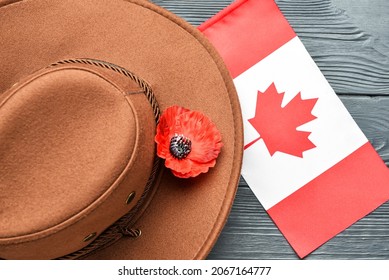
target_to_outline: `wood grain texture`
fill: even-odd
[[[389,165],[389,20],[389,3],[385,0],[308,0],[278,0],[276,2],[335,91],[339,96],[355,120],[376,149],[387,165]],[[208,257],[210,259],[299,259],[267,214],[242,178],[235,201],[227,223],[218,241]],[[389,201],[373,212],[350,227],[326,243],[305,259],[389,259]],[[231,0],[154,0],[155,3],[166,8],[185,19],[194,25],[198,25],[231,3]]]
[[[357,0],[359,1],[351,0],[332,0],[332,3],[338,8],[342,10],[350,17],[351,21],[357,25],[360,29],[371,35],[381,42],[387,46],[389,46],[389,38],[388,21],[384,19],[388,17],[389,5],[389,1],[385,0]],[[373,6],[375,8],[370,8]]]

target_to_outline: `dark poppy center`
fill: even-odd
[[[183,135],[180,135],[176,134],[171,138],[170,143],[170,152],[173,156],[174,157],[178,159],[182,159],[186,158],[191,151],[191,140]]]

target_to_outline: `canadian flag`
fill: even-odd
[[[389,199],[389,174],[388,169],[350,115],[314,62],[303,45],[277,7],[273,0],[238,0],[199,27],[219,51],[231,73],[240,99],[244,123],[245,145],[242,174],[258,199],[299,256],[305,256]]]

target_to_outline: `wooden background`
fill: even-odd
[[[278,0],[276,2],[335,91],[385,162],[389,165],[389,12],[389,1],[385,0]],[[245,182],[241,179],[234,205],[226,225],[218,241],[208,257],[210,259],[299,259],[293,250],[268,216]],[[389,259],[389,201],[372,213],[359,221],[309,255],[306,259]],[[232,0],[154,0],[153,2],[171,11],[197,26],[229,4]]]

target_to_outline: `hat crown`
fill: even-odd
[[[66,236],[66,242],[58,235],[56,239],[68,245],[53,248],[42,258],[57,258],[81,249],[127,212],[143,203],[140,199],[146,188],[153,166],[154,157],[155,106],[147,97],[141,80],[122,68],[106,63],[90,60],[68,60],[43,69],[20,81],[4,94],[0,103],[0,155],[0,173],[5,175],[0,182],[0,193],[8,193],[0,206],[0,244],[21,244],[33,240],[44,240],[69,228],[73,228],[71,236]],[[24,258],[38,258],[29,253]],[[79,230],[73,230],[77,224]]]

